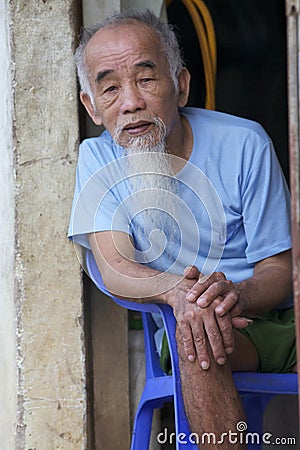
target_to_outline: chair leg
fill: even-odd
[[[150,441],[152,427],[153,417],[153,412],[155,408],[162,408],[166,401],[170,401],[171,399],[169,395],[153,398],[149,397],[149,393],[147,389],[145,389],[136,412],[133,429],[132,435],[131,450],[148,450]]]
[[[274,395],[270,394],[258,394],[245,395],[243,398],[242,396],[243,403],[247,418],[247,427],[246,434],[248,447],[247,445],[247,450],[258,450],[263,448],[262,437],[264,431],[263,428],[264,415],[266,407],[269,402]]]
[[[135,418],[132,436],[131,450],[148,450],[150,441],[151,432],[153,416],[153,407],[148,402],[143,404],[139,405]]]

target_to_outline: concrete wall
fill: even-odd
[[[66,236],[73,190],[78,141],[77,90],[73,59],[73,51],[77,16],[76,3],[70,0],[32,1],[19,0],[12,2],[0,0],[0,68],[0,95],[4,102],[5,113],[0,115],[1,188],[0,207],[1,221],[0,244],[0,327],[1,347],[0,370],[1,384],[0,441],[2,450],[35,448],[40,450],[67,449],[82,449],[86,447],[85,357],[82,306],[82,287],[80,267],[73,248]]]
[[[166,14],[163,0],[83,0],[83,18],[84,26],[90,26],[95,24],[101,21],[104,17],[112,12],[126,9],[131,8],[143,10],[147,8],[151,9],[156,15],[166,18]]]
[[[0,182],[1,186],[0,203],[0,317],[0,376],[2,381],[0,385],[0,441],[5,449],[14,449],[14,438],[16,415],[16,345],[15,322],[16,311],[14,301],[14,218],[15,214],[14,199],[13,139],[12,124],[13,103],[10,70],[10,50],[9,17],[6,4],[0,1],[0,66],[1,70],[0,83],[0,94],[2,109],[0,116]]]

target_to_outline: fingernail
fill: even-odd
[[[206,305],[206,298],[204,297],[199,297],[198,301],[197,299],[197,303],[199,306],[203,306],[202,307]]]
[[[248,324],[252,324],[253,322],[253,320],[248,318],[242,317],[242,319],[246,321]]]
[[[195,359],[193,355],[188,355],[188,359],[190,362],[194,362]]]
[[[225,358],[222,357],[217,359],[217,363],[220,365],[224,365],[225,363]]]
[[[202,361],[201,363],[201,367],[203,370],[207,370],[209,367],[209,363],[206,361]]]
[[[215,312],[220,315],[224,314],[224,310],[222,306],[218,306],[217,308],[216,306]]]
[[[226,355],[227,353],[228,355],[232,353],[233,351],[233,347],[229,347],[225,348]]]
[[[192,268],[193,267],[189,266],[185,268],[184,271],[184,275],[186,275]]]
[[[188,295],[187,293],[186,299],[190,301],[195,299],[195,294],[191,293],[189,293]]]

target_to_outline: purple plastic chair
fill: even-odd
[[[161,304],[142,304],[135,302],[121,300],[113,296],[106,288],[91,251],[86,252],[86,263],[88,274],[98,289],[124,308],[141,312],[144,334],[146,370],[146,377],[144,389],[136,412],[132,435],[131,450],[148,450],[151,432],[153,412],[154,408],[161,408],[165,402],[173,401],[174,407],[175,429],[176,437],[172,436],[172,442],[176,442],[176,450],[198,450],[190,430],[183,403],[181,388],[177,349],[175,336],[176,328],[176,322],[171,307]],[[261,449],[262,445],[260,437],[263,431],[263,415],[268,402],[275,396],[279,394],[298,394],[298,383],[297,374],[276,374],[241,372],[237,372],[233,374],[236,386],[242,398],[247,418],[248,450]],[[162,317],[165,328],[170,350],[172,367],[172,375],[167,375],[162,371],[154,340],[154,334],[157,328],[151,313],[160,313]],[[239,433],[242,429],[242,424],[240,429],[230,431]]]

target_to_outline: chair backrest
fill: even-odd
[[[174,352],[177,356],[176,342],[174,341],[176,325],[172,310],[169,306],[160,304],[150,304],[140,303],[132,301],[122,300],[116,297],[107,290],[104,283],[100,272],[91,251],[86,251],[86,265],[89,276],[98,289],[118,304],[123,307],[130,310],[140,311],[142,316],[144,332],[146,368],[146,378],[149,379],[164,375],[160,365],[159,357],[155,345],[154,335],[157,328],[152,317],[152,313],[160,314],[162,318],[169,342],[171,357],[172,359]]]

